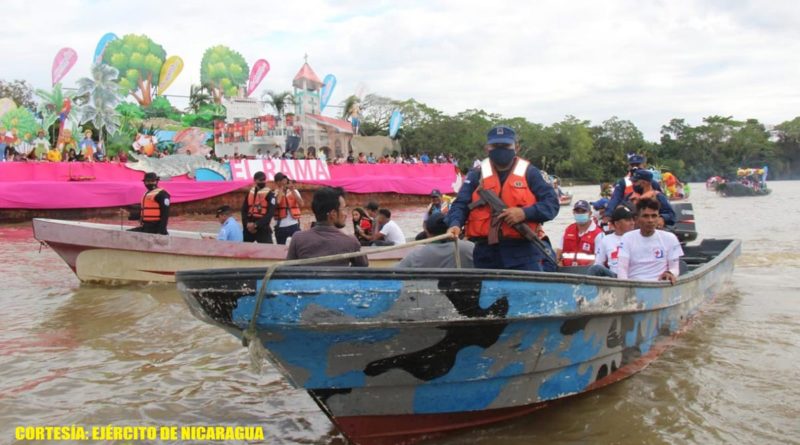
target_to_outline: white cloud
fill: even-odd
[[[657,139],[660,127],[674,117],[698,123],[702,117],[717,114],[759,118],[764,123],[777,123],[796,117],[800,95],[795,87],[800,65],[792,56],[800,51],[795,24],[800,23],[800,10],[791,2],[672,1],[658,2],[614,1],[531,2],[507,1],[374,2],[313,0],[301,2],[202,1],[181,3],[145,0],[136,2],[67,0],[48,8],[30,1],[3,1],[4,28],[0,32],[0,46],[4,60],[3,79],[25,78],[38,87],[49,87],[51,59],[60,47],[71,46],[79,52],[80,61],[64,81],[68,85],[86,74],[98,39],[106,32],[146,34],[185,61],[184,71],[167,93],[187,95],[190,83],[199,83],[199,65],[204,49],[222,43],[242,53],[249,63],[265,57],[273,67],[259,89],[289,90],[292,77],[301,66],[305,52],[319,77],[334,72],[339,81],[331,103],[338,103],[364,83],[369,91],[399,99],[413,98],[451,114],[473,107],[550,124],[569,114],[598,123],[613,116],[633,121],[649,139]]]

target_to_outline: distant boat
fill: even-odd
[[[383,445],[406,443],[453,430],[487,424],[530,413],[554,401],[609,385],[640,371],[663,352],[675,336],[685,330],[702,305],[720,291],[732,273],[741,242],[734,240],[704,240],[701,245],[684,247],[686,271],[675,284],[612,279],[575,274],[473,269],[413,269],[286,267],[275,270],[259,303],[257,297],[266,269],[242,269],[183,271],[177,273],[178,288],[195,316],[241,338],[255,316],[253,337],[263,345],[272,364],[295,387],[305,389],[342,433],[357,445]]]
[[[81,281],[112,283],[141,282],[174,282],[176,271],[203,268],[250,267],[266,266],[286,258],[288,246],[273,244],[241,243],[203,239],[200,232],[183,231],[170,229],[168,236],[126,231],[129,226],[35,218],[33,222],[34,237],[54,250],[69,266]],[[371,266],[391,266],[404,257],[410,248],[369,255]],[[362,249],[367,255],[372,248],[367,247]]]
[[[767,195],[771,193],[771,189],[767,188],[755,188],[751,185],[746,185],[739,182],[724,182],[716,184],[716,190],[719,195],[726,197],[759,196]]]
[[[559,202],[560,206],[568,206],[572,203],[573,195],[571,194],[567,193],[560,196],[559,197]]]

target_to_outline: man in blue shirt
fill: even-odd
[[[476,268],[504,269],[542,271],[551,264],[540,250],[512,227],[516,223],[526,223],[536,234],[541,224],[556,217],[559,210],[559,201],[551,185],[545,181],[541,171],[524,159],[517,157],[520,146],[514,130],[507,126],[499,125],[489,131],[485,148],[489,157],[468,173],[455,201],[451,204],[446,218],[449,228],[448,233],[456,237],[461,234],[461,227],[466,225],[465,236],[475,243],[473,260]],[[474,193],[479,185],[496,192],[508,207],[495,218],[487,205],[483,204]]]
[[[217,236],[217,240],[224,241],[243,242],[243,231],[242,227],[234,217],[232,208],[226,204],[217,209],[216,216],[222,226]]]

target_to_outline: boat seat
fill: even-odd
[[[689,272],[690,270],[689,265],[685,260],[681,259],[679,262],[679,275],[683,275]]]

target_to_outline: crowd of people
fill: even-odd
[[[555,218],[559,211],[559,200],[553,187],[539,169],[518,156],[519,145],[514,129],[497,125],[487,135],[487,158],[469,172],[455,199],[445,199],[439,190],[432,190],[429,205],[422,216],[422,230],[416,240],[435,238],[431,242],[412,251],[399,263],[397,267],[455,267],[456,250],[449,241],[458,239],[458,257],[462,267],[550,272],[562,267],[583,267],[587,274],[625,279],[677,281],[683,251],[675,235],[662,229],[675,224],[675,212],[640,155],[629,157],[629,173],[617,182],[611,197],[592,202],[577,200],[572,209],[574,222],[556,239],[554,254],[543,224]],[[220,206],[216,215],[221,227],[217,239],[235,242],[274,243],[289,244],[287,259],[304,259],[340,253],[359,252],[362,246],[398,246],[406,243],[405,235],[388,210],[373,201],[349,211],[342,188],[322,187],[314,192],[311,207],[315,220],[305,231],[300,224],[303,199],[292,180],[283,173],[277,173],[270,188],[264,172],[257,172],[242,205],[240,226],[229,206]],[[157,186],[157,177],[149,172],[144,178],[147,191],[142,199],[141,226],[134,230],[165,234],[170,196]],[[366,256],[351,256],[332,265],[367,266]],[[352,235],[344,233],[348,217],[352,226]]]

